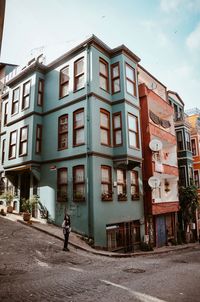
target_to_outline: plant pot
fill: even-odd
[[[23,215],[23,220],[26,221],[30,221],[31,215],[30,213],[26,212],[24,212]]]
[[[7,213],[12,213],[13,211],[13,207],[11,206],[7,206]]]

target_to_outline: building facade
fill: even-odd
[[[44,65],[41,57],[34,59],[23,69],[16,70],[6,77],[6,83],[9,88],[2,98],[1,154],[2,171],[12,184],[19,199],[28,198],[34,194],[39,195],[41,202],[48,211],[50,220],[60,225],[66,211],[70,213],[72,220],[72,229],[77,232],[93,239],[94,246],[114,250],[134,251],[139,245],[144,236],[144,217],[141,172],[142,155],[137,70],[139,58],[123,45],[112,50],[96,37],[92,36],[48,65]]]
[[[190,185],[193,180],[193,161],[191,145],[191,136],[190,132],[191,130],[191,126],[187,119],[187,117],[184,111],[184,103],[178,94],[178,93],[172,91],[168,91],[168,99],[171,106],[173,107],[174,111],[174,120],[175,128],[177,143],[177,154],[178,158],[179,176],[179,185],[182,186],[186,187]]]
[[[139,68],[139,91],[141,111],[141,123],[142,135],[143,157],[144,159],[143,168],[144,200],[146,221],[145,228],[145,232],[149,237],[150,243],[158,247],[168,244],[168,241],[176,239],[177,217],[177,212],[179,211],[178,190],[178,170],[176,144],[176,139],[173,118],[173,109],[169,104],[167,98],[166,87],[140,65]]]

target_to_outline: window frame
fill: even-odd
[[[113,121],[113,145],[116,147],[122,146],[123,144],[122,126],[122,113],[120,110],[119,112],[113,113],[112,119]],[[116,143],[116,133],[117,131],[121,131],[121,143],[119,144]],[[119,116],[120,118],[120,127],[116,127],[115,129],[115,121],[114,121],[116,116]]]
[[[126,201],[127,199],[127,187],[126,174],[126,170],[121,169],[117,169],[116,171],[117,179],[117,189],[118,201]],[[123,181],[121,182],[119,181],[118,176],[118,171],[121,171],[123,174]],[[124,192],[120,193],[119,194],[118,188],[118,186],[122,186],[122,191]]]
[[[85,193],[86,193],[85,190],[85,166],[83,165],[76,165],[78,166],[73,166],[73,202],[82,202],[86,200]],[[78,185],[82,185],[84,189],[84,195],[81,197],[80,198],[76,196],[76,186]],[[83,172],[83,181],[76,181],[76,170],[80,170],[81,168]]]
[[[176,135],[177,147],[177,151],[184,151],[184,146],[183,135],[183,131],[182,130],[178,130],[177,132],[176,130]],[[178,140],[178,133],[182,134],[181,135],[182,140],[180,140],[182,141]]]
[[[99,80],[99,85],[100,89],[101,89],[109,93],[110,92],[109,89],[109,63],[107,61],[100,57],[99,60],[99,79],[102,77],[103,78],[106,80],[106,89],[105,89],[100,85],[101,81]],[[100,63],[104,64],[106,70],[106,74],[105,76],[102,72],[101,74],[100,67]]]
[[[112,167],[110,166],[105,165],[101,165],[101,200],[104,201],[111,201],[113,200],[112,183]],[[109,180],[108,181],[104,181],[102,178],[102,169],[107,170],[108,172],[108,176]],[[106,185],[104,184],[108,185],[108,192],[102,192],[102,185]]]
[[[100,139],[101,145],[107,146],[110,147],[111,145],[111,132],[110,117],[110,112],[102,108],[100,108]],[[108,128],[102,125],[101,122],[101,114],[103,114],[107,115],[108,119]],[[101,131],[103,130],[107,132],[108,144],[102,142],[101,139]]]
[[[194,183],[195,185],[199,190],[200,186],[199,172],[199,171],[200,170],[194,170]],[[197,179],[196,177],[197,175]]]
[[[64,114],[64,115],[58,117],[58,151],[59,151],[63,150],[68,149],[68,114]],[[66,130],[62,130],[61,132],[60,127],[61,127],[60,122],[63,119],[61,118],[66,118],[67,120],[67,126]],[[61,142],[60,138],[64,135],[66,135],[66,146],[62,147],[61,145],[60,147]]]
[[[12,93],[12,102],[11,111],[11,115],[14,115],[19,113],[19,109],[20,93],[20,87],[18,87],[14,89]],[[17,91],[18,89],[18,95],[19,95],[18,99],[14,100],[14,95],[16,90]],[[17,110],[15,112],[13,111],[15,106],[17,106]]]
[[[68,76],[67,80],[66,80],[62,82],[61,80],[62,78],[62,74],[63,70],[68,69],[68,75],[69,73],[69,65],[64,66],[60,71],[59,76],[59,97],[60,99],[65,97],[69,95],[69,75]],[[63,89],[64,86],[68,87],[68,93],[66,94],[64,94],[62,93]]]
[[[73,112],[73,147],[77,147],[83,145],[85,145],[85,112],[84,108],[81,108]],[[75,126],[75,118],[76,114],[81,113],[79,112],[83,112],[83,125],[76,127]],[[82,128],[84,131],[84,142],[77,144],[76,145],[76,140],[77,134],[76,136],[77,131],[81,130]]]
[[[117,62],[111,65],[111,80],[112,94],[115,94],[120,92],[121,91],[120,74],[120,66],[119,62]],[[119,80],[119,89],[118,91],[114,91],[114,82],[117,80]],[[113,71],[115,67],[118,67],[118,76],[116,76],[114,77]]]
[[[139,127],[138,116],[135,115],[129,112],[128,113],[127,117],[128,119],[128,134],[129,148],[134,149],[138,149],[136,150],[140,149],[139,134]],[[131,129],[130,130],[129,120],[129,116],[134,117],[136,120],[136,129],[137,127],[136,131],[135,131]],[[136,136],[136,146],[131,145],[130,142],[130,132],[135,134]]]
[[[18,134],[17,130],[13,130],[15,131],[10,132],[9,149],[9,157],[8,155],[9,160],[14,159],[16,158],[17,152],[17,138]],[[17,134],[16,135],[16,142],[13,144],[11,144],[11,141],[13,133]],[[11,151],[13,147],[15,151],[14,153],[16,154],[13,156],[11,156]]]
[[[57,169],[57,202],[67,202],[68,200],[68,168],[66,167],[62,167]],[[65,182],[60,182],[61,176],[60,178],[60,174],[64,171],[66,172],[66,177],[67,181]],[[61,192],[60,187],[66,187],[66,195],[62,196]]]
[[[85,79],[85,72],[84,68],[85,62],[84,57],[82,57],[78,59],[74,62],[74,92],[78,91],[84,88],[85,86],[85,84],[83,84],[83,86],[77,89],[77,85],[78,79],[82,77],[82,75]],[[78,74],[76,73],[77,71],[77,67],[76,67],[78,62],[81,62],[79,61],[83,61],[83,71]]]
[[[25,127],[21,127],[20,130],[19,145],[19,157],[27,156],[28,152],[28,126],[23,126]],[[26,139],[23,139],[22,141],[22,133],[23,129],[26,129],[27,134]],[[22,147],[25,142],[26,146],[26,152],[24,153],[22,153]]]
[[[3,165],[5,161],[5,147],[6,139],[2,139],[2,152],[1,156],[2,154],[1,159],[1,164]]]
[[[8,102],[7,100],[4,104],[4,116],[3,123],[4,127],[7,126],[8,120]]]
[[[44,79],[40,78],[38,80],[38,90],[37,101],[37,105],[41,107],[43,106],[44,98],[44,81],[45,83]],[[42,88],[40,91],[40,85],[41,83],[41,88]],[[40,102],[39,100],[40,98]]]
[[[35,154],[41,154],[42,148],[42,129],[43,131],[42,127],[43,128],[41,124],[37,124],[36,127],[36,139],[35,150]],[[39,149],[37,152],[37,142],[39,145]],[[38,137],[38,129],[40,129],[39,131],[40,135]]]
[[[192,138],[191,141],[191,146],[192,156],[197,156],[197,149],[196,138]]]
[[[130,95],[136,97],[137,97],[137,87],[136,82],[137,84],[136,73],[136,69],[126,62],[125,63],[125,68],[126,84],[126,92]],[[126,67],[130,68],[132,70],[133,74],[133,79],[135,80],[131,80],[127,75]],[[133,86],[133,94],[129,92],[128,91],[128,87],[127,82],[131,83]]]
[[[186,150],[191,151],[191,140],[190,135],[188,131],[185,131],[185,140]]]
[[[23,85],[22,92],[22,104],[21,109],[22,111],[28,109],[30,107],[30,103],[31,87],[31,80],[26,81]],[[25,88],[28,83],[30,86],[29,91],[26,95],[25,92]],[[28,96],[28,106],[25,107],[25,100]]]
[[[136,201],[134,200],[139,200],[140,198],[139,182],[139,172],[135,170],[131,170],[130,173],[130,177],[131,191],[132,193],[132,187],[136,188],[135,189],[134,191],[137,193],[132,194],[131,192],[131,200]],[[133,179],[132,177],[134,174],[134,178],[136,183],[134,184],[135,183],[131,180]]]

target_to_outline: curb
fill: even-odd
[[[165,254],[178,251],[185,250],[191,248],[192,248],[198,244],[195,244],[195,243],[191,246],[192,245],[181,246],[175,249],[171,249],[162,251],[157,251],[141,252],[131,253],[127,254],[121,253],[116,254],[116,253],[103,252],[95,250],[91,250],[83,247],[74,243],[69,240],[69,244],[77,249],[79,249],[95,255],[103,256],[107,257],[120,258],[128,258],[135,257],[152,255]],[[44,230],[34,225],[28,223],[21,220],[18,220],[16,221],[26,226],[31,227],[39,231],[49,235],[62,241],[64,241],[64,239],[57,235],[53,234],[50,232],[46,230]]]

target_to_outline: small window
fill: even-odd
[[[191,143],[192,155],[195,156],[197,155],[196,140],[194,139],[193,139],[192,138]]]
[[[99,66],[99,72],[100,84],[100,88],[108,92],[109,92],[109,80],[108,63],[106,61],[101,58],[100,57]]]
[[[69,66],[64,67],[61,71],[60,69],[60,98],[62,98],[68,95],[69,93]]]
[[[60,202],[66,202],[67,200],[67,184],[68,186],[67,177],[67,168],[59,168],[57,171],[57,201]]]
[[[74,63],[74,90],[76,91],[84,87],[84,58],[82,58],[78,60]]]
[[[3,103],[5,104],[4,107],[4,126],[6,126],[8,121],[8,102],[5,102],[7,103]]]
[[[35,149],[36,153],[36,154],[40,154],[42,149],[42,125],[39,125],[39,123],[36,127],[36,151]]]
[[[22,105],[22,110],[29,108],[30,100],[31,83],[31,82],[29,81],[23,84],[23,90]]]
[[[101,193],[102,201],[112,201],[112,180],[111,167],[107,166],[101,166]]]
[[[73,167],[73,201],[77,202],[80,201],[85,201],[85,177],[84,166],[82,165],[78,166]]]
[[[134,200],[138,200],[139,198],[139,188],[138,173],[137,171],[131,171],[131,199]]]
[[[110,113],[107,111],[103,109],[100,109],[100,130],[101,140],[101,144],[106,146],[110,146]]]
[[[194,172],[194,179],[195,185],[198,189],[200,187],[199,176],[199,172],[200,171],[196,170]]]
[[[84,132],[84,109],[79,109],[73,113],[73,147],[83,145],[85,143]]]
[[[135,116],[129,113],[128,114],[128,125],[129,141],[129,146],[132,148],[139,148],[139,142],[138,125],[138,118]]]
[[[58,125],[58,149],[60,150],[67,149],[68,147],[68,116],[67,114],[60,117],[59,116]]]
[[[4,164],[5,158],[5,144],[6,140],[4,138],[2,141],[2,156],[1,160],[2,166]]]
[[[16,158],[16,154],[17,140],[17,131],[14,131],[10,133],[10,137],[9,150],[9,159],[12,159]]]
[[[127,200],[127,196],[126,181],[126,171],[121,169],[117,169],[117,187],[118,201],[125,201]]]
[[[39,106],[43,106],[44,90],[44,80],[40,78],[38,82],[38,92],[37,105]]]
[[[136,88],[136,78],[135,69],[128,64],[126,62],[126,84],[127,92],[133,96],[137,97]]]
[[[191,145],[190,138],[190,134],[187,132],[185,132],[186,147],[186,151],[187,150],[191,151]]]
[[[26,126],[20,129],[20,139],[19,152],[19,156],[23,156],[27,155],[28,151],[27,148],[28,150],[28,126]]]
[[[119,113],[114,113],[113,116],[113,134],[114,146],[121,146],[122,144],[122,123],[121,112],[117,112]]]
[[[119,92],[120,92],[120,72],[119,63],[114,63],[116,64],[111,65],[111,74],[112,88],[112,92],[113,94]]]
[[[178,131],[176,132],[177,142],[177,151],[180,151],[184,149],[183,146],[183,136],[182,131]]]
[[[17,88],[14,90],[13,89],[12,104],[12,109],[11,113],[14,114],[18,113],[19,109],[19,103],[20,91],[19,87]]]

